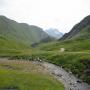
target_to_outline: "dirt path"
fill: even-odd
[[[66,89],[64,90],[90,90],[90,85],[86,84],[87,83],[82,82],[73,75],[67,72],[63,69],[58,66],[55,65],[50,63],[44,62],[32,62],[38,64],[42,66],[48,71],[49,71],[49,73],[53,74],[55,77],[56,78],[61,82],[63,83]]]

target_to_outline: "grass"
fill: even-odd
[[[59,41],[46,44],[43,44],[39,46],[40,51],[41,50],[48,51],[60,51],[60,48],[65,48],[65,51],[74,52],[76,52],[84,50],[90,50],[90,46],[89,48],[90,44],[90,39],[86,39],[88,40],[71,40],[63,41],[59,42],[61,41],[57,42]]]
[[[0,50],[6,50],[11,49],[11,50],[13,49],[17,49],[30,48],[25,44],[21,43],[11,38],[2,36],[0,34]],[[0,52],[1,52],[2,51],[0,51]]]
[[[0,86],[1,89],[10,88],[16,88],[18,90],[59,90],[57,89],[62,90],[64,90],[62,86],[60,86],[60,84],[46,76],[42,75],[41,77],[41,74],[36,73],[32,73],[20,72],[16,71],[4,70],[0,70],[0,83],[1,81]]]
[[[4,22],[3,25],[1,23],[1,32],[2,34],[0,36],[0,57],[10,57],[8,58],[12,60],[8,63],[6,60],[4,63],[0,62],[0,88],[1,90],[6,89],[26,90],[64,90],[64,89],[63,85],[51,76],[52,75],[46,74],[45,75],[44,70],[38,71],[41,68],[29,63],[28,60],[34,60],[38,58],[38,57],[45,61],[61,66],[68,71],[70,71],[74,74],[79,78],[86,82],[90,84],[90,33],[90,26],[89,26],[85,28],[78,34],[73,38],[71,40],[61,41],[56,41],[49,43],[44,44],[42,43],[36,48],[31,48],[31,43],[39,41],[44,37],[40,37],[39,33],[43,33],[40,28],[31,26],[32,32],[27,30],[27,32],[24,30],[26,30],[28,26],[24,24],[21,24],[20,26],[15,22],[10,21],[11,26],[8,26],[8,28],[7,28],[4,26],[3,28]],[[12,59],[20,59],[27,60],[25,63],[25,61],[22,63],[19,61],[13,63],[13,60]],[[66,50],[64,52],[60,52],[60,49],[63,48]],[[39,29],[39,32],[35,29]],[[10,30],[10,33],[7,31]],[[3,29],[4,30],[6,31],[3,32]],[[22,33],[20,33],[21,31],[22,29]],[[14,31],[12,29],[13,27]],[[9,27],[11,27],[12,25],[12,28]],[[22,28],[23,26],[23,30]],[[37,32],[37,36],[36,34]],[[32,35],[33,33],[33,37]],[[26,63],[27,61],[27,65]]]
[[[9,62],[7,61],[4,62],[4,61],[5,60],[1,61],[0,66],[0,90],[7,89],[23,90],[64,90],[64,88],[62,84],[58,81],[55,79],[50,75],[49,74],[42,71],[38,71],[38,68],[41,68],[35,65],[33,67],[33,64],[26,61],[25,62],[23,61],[19,62],[21,61],[12,61],[10,60]]]
[[[20,42],[18,43],[22,42],[20,43],[25,44],[28,46],[31,46],[31,44],[38,43],[44,39],[46,39],[46,36],[48,40],[51,41],[51,37],[47,36],[49,35],[43,31],[40,27],[32,25],[30,25],[23,23],[19,23],[13,20],[9,19],[8,18],[4,16],[0,16],[0,36],[2,36],[8,39],[8,38],[13,40],[12,41],[13,43],[12,44],[14,47],[14,44],[17,45],[13,42],[15,41],[16,42]],[[9,48],[11,46],[12,47],[10,43],[8,43],[10,44],[6,43]]]
[[[33,50],[32,54],[30,49],[30,53],[29,50],[24,50],[27,51],[25,55],[24,53],[19,55],[13,55],[9,57],[12,59],[18,59],[31,60],[29,61],[37,59],[38,57],[44,61],[45,61],[55,64],[59,66],[61,66],[68,71],[70,71],[74,74],[77,76],[75,77],[77,77],[88,83],[90,83],[90,76],[88,70],[89,72],[90,58],[90,51],[88,50],[89,51],[75,52],[61,52],[57,51],[59,52],[47,51],[39,51],[39,50],[35,52]]]
[[[89,39],[85,40],[87,39],[79,39],[75,40],[72,40],[57,42],[58,41],[45,44],[42,44],[40,45],[36,48],[22,49],[18,49],[20,50],[14,49],[15,50],[9,49],[10,50],[6,49],[7,50],[2,49],[1,53],[0,51],[0,56],[6,56],[11,58],[12,59],[19,59],[30,60],[34,60],[38,58],[38,57],[41,58],[41,59],[54,64],[61,66],[68,71],[72,71],[72,73],[76,75],[79,78],[88,83],[90,83],[90,76],[89,72],[90,68],[89,69],[90,63],[90,44]],[[60,48],[65,48],[65,51],[64,52],[60,52]]]

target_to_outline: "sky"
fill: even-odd
[[[40,27],[44,29],[45,30],[50,28],[54,28],[59,30],[61,32],[66,33],[70,31],[73,26],[81,20],[88,15],[90,15],[90,0],[0,0],[0,15],[3,15],[18,22],[23,23],[27,23],[31,25],[35,25]]]

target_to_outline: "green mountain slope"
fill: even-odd
[[[7,38],[0,36],[0,50],[11,49],[19,49],[27,47],[27,46],[21,43],[17,42],[12,39]]]
[[[3,16],[0,16],[0,36],[4,36],[3,37],[11,39],[17,42],[20,42],[25,44],[30,45],[34,43],[40,43],[38,42],[42,41],[46,39],[51,40],[51,39],[48,35],[47,33],[46,33],[40,28],[36,26],[26,24],[22,23],[18,23],[15,21],[9,19]]]
[[[75,39],[88,39],[89,38],[90,40],[90,15],[86,17],[82,20],[82,21],[74,26],[70,32],[65,34],[60,40],[64,40],[73,39],[77,38]]]

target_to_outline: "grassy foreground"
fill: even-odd
[[[19,62],[21,61],[14,61],[10,60],[8,63],[8,61],[0,60],[0,90],[12,89],[13,90],[64,90],[64,88],[62,84],[59,83],[61,82],[59,82],[50,75],[49,74],[42,71],[43,70],[39,71],[40,67],[32,64],[33,63],[30,63],[26,61],[25,62],[23,61]]]

